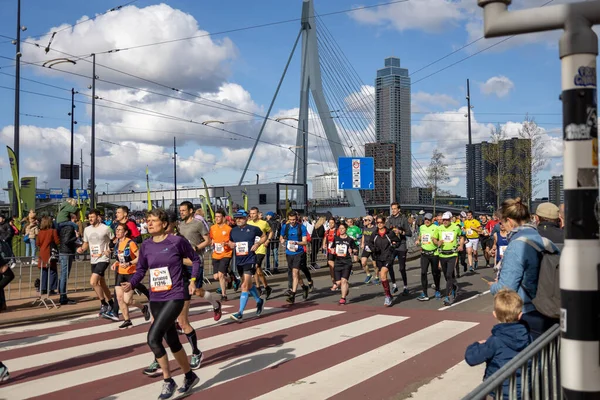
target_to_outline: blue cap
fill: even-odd
[[[268,212],[264,215],[267,216],[274,217],[275,215],[275,213],[271,211]]]
[[[248,217],[248,213],[245,210],[241,209],[240,208],[233,216],[233,218],[246,218]]]

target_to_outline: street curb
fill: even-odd
[[[80,316],[91,313],[98,310],[98,305],[91,305],[88,307],[79,309],[58,314],[59,315],[49,315],[41,314],[37,316],[29,317],[26,316],[14,319],[4,323],[0,323],[0,328],[6,328],[36,322],[45,322],[51,320],[60,320],[72,317]],[[279,274],[268,277],[268,281],[278,283],[287,281],[287,268],[282,270]],[[318,277],[329,275],[329,269],[325,266],[311,272],[311,275]],[[407,261],[413,261],[419,258],[420,254],[417,253],[407,256]],[[95,299],[85,301],[94,302]],[[352,268],[356,267],[355,263]]]

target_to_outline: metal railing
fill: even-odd
[[[485,399],[489,396],[494,396],[496,400],[502,399],[517,400],[562,400],[562,391],[560,385],[560,326],[556,324],[491,376],[484,381],[463,399],[478,400]],[[503,393],[504,384],[508,379],[508,393]]]

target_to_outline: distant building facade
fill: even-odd
[[[381,172],[376,170],[381,169],[389,169],[396,170],[396,145],[393,143],[367,143],[365,146],[365,157],[374,157],[375,179],[375,190],[365,190],[361,191],[365,204],[388,204],[390,201],[390,176],[389,172]],[[392,198],[397,201],[396,193],[392,193]]]
[[[338,189],[338,174],[323,174],[311,178],[312,188],[312,199],[317,200],[336,199],[344,197],[344,191]]]
[[[548,182],[549,202],[559,206],[564,203],[563,175],[558,176],[552,176]]]

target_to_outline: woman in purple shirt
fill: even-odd
[[[183,259],[188,258],[192,260],[193,276],[196,276],[201,265],[199,257],[187,240],[181,237],[167,234],[168,220],[168,214],[163,209],[154,209],[147,214],[148,231],[152,238],[143,242],[140,249],[136,271],[130,281],[121,284],[125,293],[129,291],[143,280],[148,270],[150,277],[150,307],[154,320],[148,332],[148,343],[162,369],[164,380],[163,389],[158,399],[168,399],[174,396],[177,386],[171,377],[168,358],[165,348],[162,343],[164,337],[181,369],[185,374],[183,385],[178,391],[178,395],[186,395],[199,381],[198,376],[191,370],[187,356],[179,340],[175,326],[175,322],[183,308],[187,292],[193,294],[195,287],[194,277],[187,288],[184,283]]]

